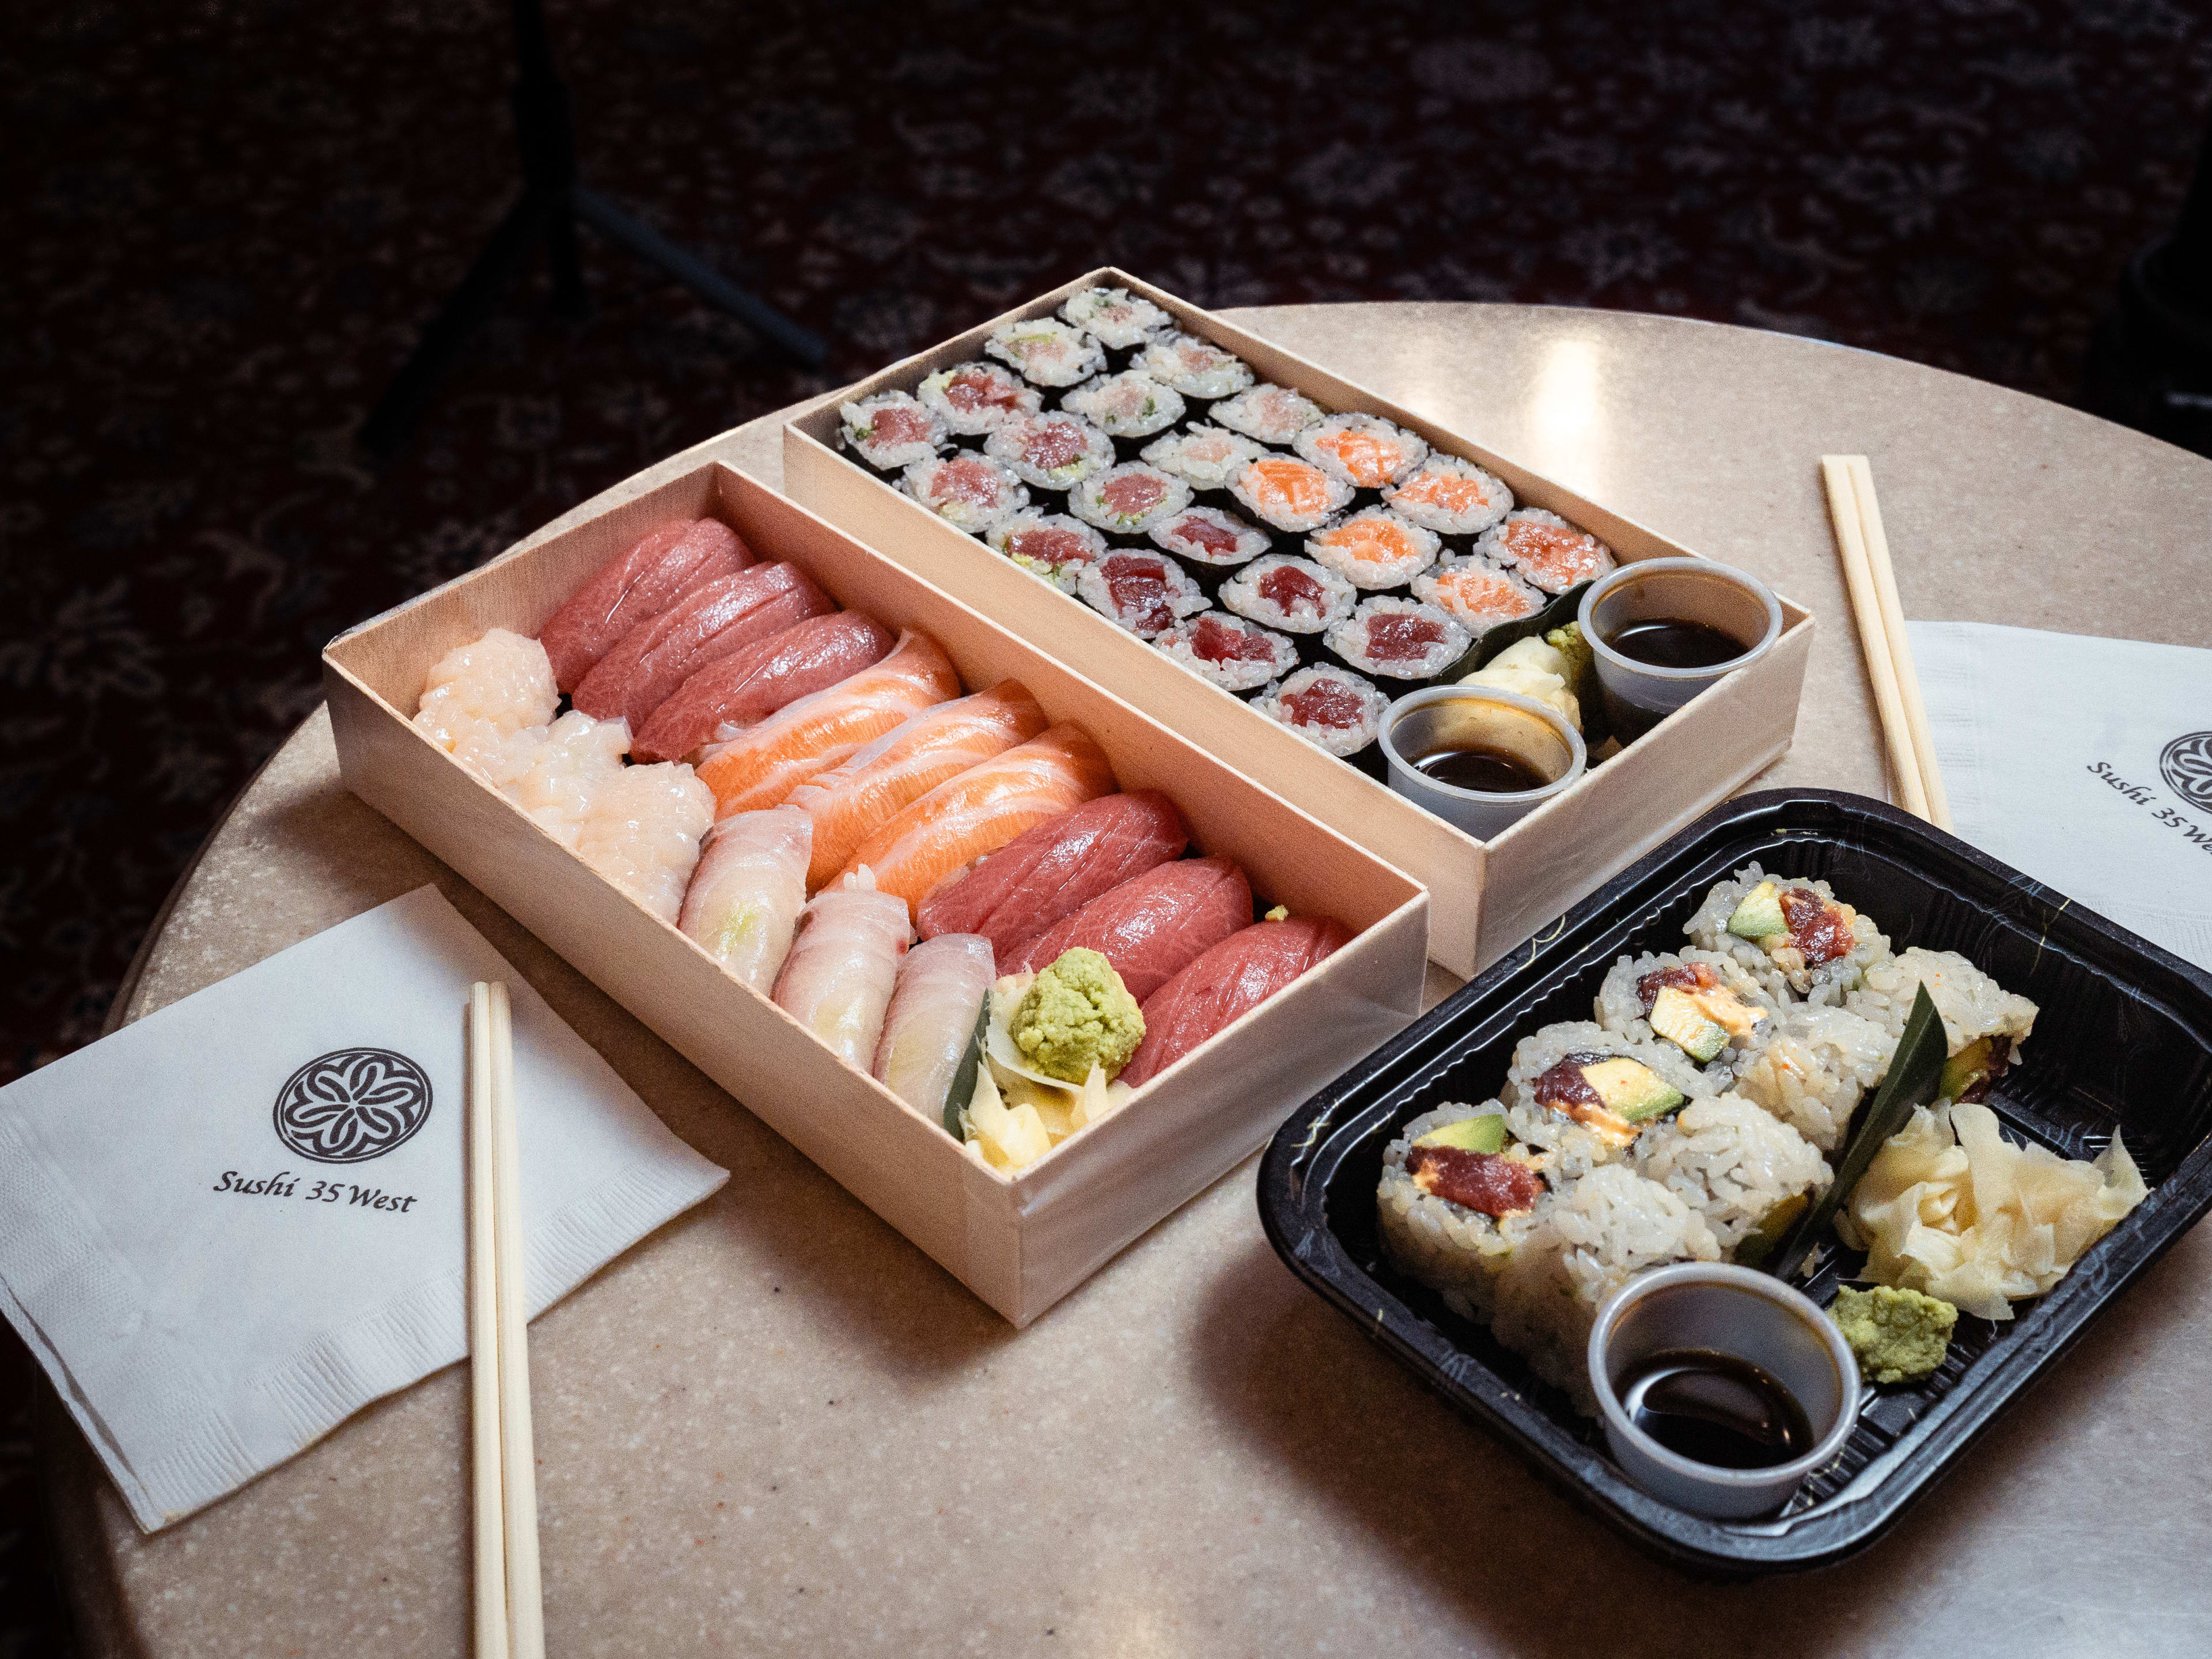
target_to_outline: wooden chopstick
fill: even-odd
[[[531,1414],[510,1001],[504,982],[490,985],[493,1133],[495,1158],[493,1216],[498,1285],[497,1311],[502,1493],[504,1504],[507,1618],[512,1659],[543,1659],[544,1650],[533,1440]]]
[[[1893,656],[1889,646],[1850,457],[1832,454],[1820,459],[1830,514],[1865,659],[1903,806],[1924,820],[1930,818],[1923,774],[1915,744]]]
[[[1928,802],[1929,820],[1948,832],[1954,827],[1899,600],[1890,552],[1868,459],[1863,455],[1848,458],[1859,514],[1896,676]]]
[[[497,1272],[494,1220],[494,1069],[490,987],[477,981],[471,993],[467,1140],[468,1256],[474,1507],[474,1627],[476,1659],[510,1659],[507,1601],[505,1523],[501,1455]]]

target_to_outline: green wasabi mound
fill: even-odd
[[[1951,1304],[1911,1290],[1879,1285],[1865,1291],[1841,1288],[1827,1312],[1857,1358],[1864,1380],[1883,1384],[1922,1379],[1935,1371],[1946,1356],[1959,1310]]]
[[[1016,1008],[1009,1024],[1009,1034],[1026,1063],[1048,1076],[1079,1085],[1096,1064],[1109,1080],[1127,1065],[1143,1039],[1145,1026],[1139,1006],[1108,960],[1096,951],[1074,946],[1038,974]]]

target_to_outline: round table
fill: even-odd
[[[425,881],[434,881],[681,1136],[733,1173],[719,1196],[655,1234],[538,1319],[532,1333],[549,1645],[558,1655],[1012,1651],[1073,1654],[1683,1652],[2171,1653],[2212,1632],[2212,1517],[2199,1462],[2212,1437],[2212,1231],[2189,1236],[1876,1547],[1817,1578],[1709,1586],[1647,1560],[1536,1482],[1504,1445],[1454,1417],[1279,1265],[1260,1231],[1248,1164],[1162,1224],[1026,1333],[1018,1334],[591,985],[340,785],[325,713],[293,735],[229,811],[148,940],[114,1018],[131,1020]],[[2201,645],[2212,639],[2212,586],[2189,578],[2212,513],[2212,463],[2048,403],[1904,362],[1787,336],[1643,316],[1504,306],[1385,304],[1245,310],[1234,319],[1685,544],[1759,573],[1820,618],[1793,752],[1765,777],[1885,794],[1884,765],[1817,481],[1820,453],[1870,455],[1909,613]],[[143,1537],[67,1419],[48,1410],[41,1441],[72,1594],[93,1654],[453,1654],[465,1650],[470,1590],[465,1368],[453,1367],[362,1413],[308,1452],[187,1522]],[[570,520],[711,454],[778,483],[780,415],[733,430],[577,509]]]

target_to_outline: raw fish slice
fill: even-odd
[[[1042,732],[1048,722],[1027,688],[1010,678],[985,691],[927,710],[793,791],[788,802],[804,808],[815,822],[814,851],[809,872],[810,887],[824,884],[848,864],[862,842],[898,811],[948,780]]]
[[[574,706],[600,718],[625,717],[634,731],[641,730],[653,712],[693,674],[720,659],[815,616],[830,614],[839,607],[793,564],[781,562],[756,566],[700,585],[654,621],[635,628],[586,675],[573,694]]]
[[[975,935],[946,934],[910,949],[902,963],[875,1056],[874,1076],[903,1100],[934,1121],[941,1121],[947,1095],[977,1022],[983,999],[995,980],[994,957],[989,940]]]
[[[1351,932],[1334,917],[1296,917],[1282,921],[1264,921],[1245,928],[1206,951],[1142,1004],[1146,1036],[1120,1080],[1139,1086],[1292,981],[1350,940]]]
[[[905,905],[896,896],[861,887],[842,887],[822,892],[804,908],[793,944],[775,981],[773,1000],[820,1038],[847,1062],[866,1072],[873,1060],[901,961],[912,937]]]
[[[698,766],[699,775],[717,795],[719,817],[778,805],[799,785],[850,757],[862,746],[894,730],[921,712],[957,696],[960,689],[957,671],[937,642],[926,635],[908,632],[888,658],[825,689],[801,698],[729,741],[707,744]]]
[[[805,903],[805,870],[811,845],[812,821],[795,808],[782,806],[721,820],[709,830],[683,903],[678,925],[742,983],[765,995],[769,992],[790,949],[796,923]]]
[[[700,840],[713,821],[713,796],[686,764],[665,764],[623,767],[592,789],[580,826],[575,850],[591,866],[669,923],[677,921],[685,889],[698,860]]]
[[[1033,825],[1114,788],[1113,775],[1102,750],[1081,729],[1062,723],[939,786],[889,820],[858,848],[848,874],[866,866],[878,888],[916,905],[945,878],[974,860],[994,852]]]
[[[711,738],[726,738],[757,723],[798,698],[826,688],[880,660],[893,648],[893,635],[871,618],[850,611],[810,619],[719,659],[694,675],[662,704],[634,741],[633,756],[647,760],[687,757]]]
[[[1070,947],[1085,946],[1105,957],[1140,1004],[1203,952],[1253,922],[1253,898],[1245,874],[1234,862],[1217,857],[1164,862],[1109,890],[1028,942],[1007,972],[1041,971]]]
[[[1029,830],[993,854],[983,865],[936,888],[920,908],[918,926],[923,939],[950,932],[974,932],[992,939],[1001,960],[1012,962],[1026,943],[1093,900],[1159,865],[1181,857],[1188,845],[1188,833],[1176,805],[1160,791],[1144,790],[1106,796]]]
[[[632,629],[664,614],[695,588],[717,578],[736,574],[755,562],[755,556],[735,532],[714,519],[672,521],[655,527],[623,554],[604,564],[549,620],[539,635],[552,664],[561,691],[574,692],[589,671]]]

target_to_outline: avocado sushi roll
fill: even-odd
[[[1833,1175],[1820,1152],[1797,1131],[1750,1101],[1731,1093],[1695,1101],[1637,1139],[1629,1167],[1672,1192],[1704,1218],[1724,1256],[1733,1260],[1736,1249],[1757,1234],[1768,1247],[1780,1241],[1780,1232],[1828,1186]]]
[[[1400,1270],[1436,1290],[1462,1316],[1486,1319],[1492,1310],[1494,1279],[1534,1224],[1536,1204],[1548,1189],[1534,1156],[1512,1136],[1502,1108],[1494,1099],[1477,1107],[1452,1102],[1413,1119],[1387,1145],[1377,1192],[1377,1219],[1384,1249]]]
[[[1881,1083],[1893,1054],[1898,1036],[1873,1021],[1841,1007],[1790,1003],[1780,1006],[1773,1030],[1765,1030],[1735,1062],[1732,1089],[1791,1126],[1823,1152],[1836,1151],[1865,1091]]]
[[[1778,1029],[1775,1000],[1733,957],[1714,951],[1693,950],[1620,957],[1607,975],[1595,999],[1595,1018],[1606,1030],[1644,1042],[1668,1041],[1698,1066],[1732,1067],[1735,1060]]]
[[[1571,1119],[1616,1148],[1626,1148],[1644,1131],[1691,1101],[1722,1093],[1726,1080],[1707,1077],[1684,1053],[1666,1043],[1642,1041],[1606,1030],[1594,1022],[1563,1022],[1540,1028],[1516,1043],[1501,1097],[1509,1109],[1525,1105],[1550,1109]]]
[[[2035,1002],[2007,990],[1960,955],[1914,947],[1891,959],[1869,963],[1861,988],[1848,994],[1846,1008],[1879,1025],[1893,1041],[1901,1035],[1918,988],[1924,985],[1944,1024],[1950,1056],[1940,1087],[1953,1100],[1976,1101],[1983,1098],[2016,1060],[2039,1012]]]
[[[1871,920],[1838,898],[1827,882],[1769,878],[1755,862],[1713,886],[1685,930],[1698,948],[1728,955],[1746,969],[1778,1002],[1794,995],[1816,1006],[1837,1005],[1862,983],[1869,968],[1890,957],[1889,942]]]

